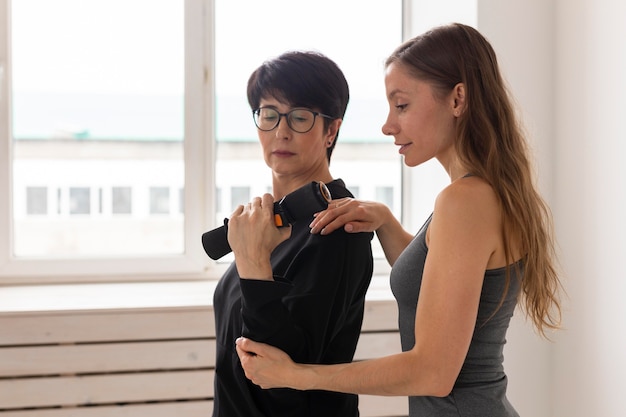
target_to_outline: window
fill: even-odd
[[[47,187],[26,187],[26,196],[27,200],[26,207],[26,213],[29,215],[46,215],[48,211]]]
[[[169,194],[169,189],[166,187],[150,187],[150,214],[168,214],[170,211],[169,207],[170,203]]]
[[[114,183],[128,179],[138,187],[146,187],[142,178],[157,180],[164,177],[182,186],[184,165],[182,154],[184,110],[183,106],[184,74],[184,4],[180,2],[120,1],[92,0],[88,3],[78,0],[20,0],[11,2],[11,100],[13,117],[10,131],[14,150],[13,189],[20,190],[33,175],[44,177],[48,187],[60,187],[62,204],[67,204],[69,216],[50,216],[45,219],[45,227],[31,228],[29,217],[13,221],[14,257],[23,257],[34,241],[46,242],[36,254],[30,249],[27,253],[40,257],[58,256],[75,257],[84,251],[76,245],[57,246],[59,235],[82,241],[97,227],[101,242],[110,242],[111,247],[98,243],[99,256],[112,256],[120,252],[131,256],[140,252],[141,238],[149,238],[144,232],[151,221],[147,213],[135,212],[134,221],[143,224],[144,228],[128,228],[126,220],[105,215],[103,206],[104,190],[111,190]],[[169,188],[165,187],[149,187],[149,214],[170,214]],[[183,235],[182,223],[172,216],[168,233]],[[181,247],[165,246],[157,252],[173,254],[183,252]],[[33,26],[46,36],[33,36]],[[141,20],[142,31],[134,30]],[[121,239],[131,233],[138,233],[131,238]],[[113,21],[116,31],[109,30]]]
[[[131,187],[113,187],[111,191],[111,210],[112,214],[132,214],[132,191]]]
[[[91,192],[90,188],[84,187],[70,187],[69,192],[69,212],[71,215],[90,214],[91,212]]]
[[[385,186],[376,187],[376,201],[382,202],[386,205],[393,211],[394,209],[394,191],[393,187]]]
[[[250,201],[251,197],[251,188],[248,186],[233,186],[231,189],[231,201],[229,209],[229,212],[232,212],[238,205],[245,204]],[[254,178],[249,178],[252,180]]]
[[[5,198],[0,213],[0,279],[19,282],[38,281],[48,276],[72,280],[74,275],[87,279],[94,273],[112,275],[201,274],[206,261],[202,257],[198,233],[210,223],[202,221],[210,191],[202,188],[206,176],[193,174],[208,171],[203,164],[213,158],[206,147],[211,129],[210,104],[203,99],[210,87],[203,68],[210,68],[210,50],[203,47],[210,38],[210,14],[202,11],[210,3],[203,0],[156,1],[146,0],[0,0],[0,142],[3,147],[0,187]],[[194,189],[195,195],[185,195],[188,188]],[[183,201],[193,197],[193,204]]]
[[[199,236],[231,214],[234,206],[271,190],[269,169],[265,166],[244,92],[248,76],[262,61],[290,49],[311,49],[323,52],[338,63],[350,83],[351,99],[330,168],[335,177],[343,178],[358,198],[385,200],[398,216],[421,204],[420,198],[408,192],[399,155],[380,130],[387,112],[383,81],[383,60],[402,39],[403,11],[414,0],[373,0],[365,8],[360,0],[320,0],[301,7],[288,0],[247,1],[214,0],[0,0],[0,146],[7,151],[0,152],[0,192],[4,197],[0,203],[0,283],[72,280],[182,278],[220,275],[219,268],[203,252]]]
[[[401,174],[401,161],[396,151],[381,131],[387,112],[383,81],[384,59],[402,40],[402,2],[385,0],[368,1],[365,8],[361,0],[321,0],[308,4],[305,11],[290,0],[273,0],[269,2],[216,0],[215,50],[216,62],[216,133],[217,137],[216,182],[224,192],[231,192],[230,206],[217,208],[218,221],[231,213],[235,206],[271,189],[271,174],[264,162],[246,95],[247,78],[263,61],[292,49],[320,51],[335,61],[344,72],[350,88],[350,100],[330,166],[334,178],[342,178],[357,197],[364,199],[376,199],[379,187],[390,188],[390,194],[399,200],[392,201],[396,216],[400,216]],[[250,185],[246,193],[241,189],[241,184]],[[378,250],[376,255],[382,257],[382,251]]]

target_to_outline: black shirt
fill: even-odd
[[[365,296],[373,271],[371,244],[373,233],[347,234],[342,228],[328,235],[311,234],[308,226],[314,218],[298,219],[293,225],[291,237],[276,248],[270,257],[275,281],[241,280],[233,262],[218,284],[214,296],[214,306],[217,338],[214,411],[213,417],[252,417],[359,416],[357,395],[320,391],[299,391],[288,389],[263,390],[245,378],[235,348],[235,340],[241,335],[278,347],[287,352],[295,362],[328,364],[352,362],[362,324]],[[352,197],[341,179],[327,184],[333,198]]]

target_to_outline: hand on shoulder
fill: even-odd
[[[330,201],[327,209],[316,214],[314,220],[310,223],[311,233],[328,234],[342,227],[349,233],[373,232],[383,225],[392,214],[384,204],[370,201],[363,201],[352,198],[344,198]]]

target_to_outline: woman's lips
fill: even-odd
[[[276,150],[272,152],[275,155],[279,157],[285,157],[295,155],[294,153],[289,151],[283,150]]]
[[[399,151],[400,154],[403,154],[406,150],[411,144],[412,143],[408,143],[404,144],[395,144],[399,146],[400,146]]]

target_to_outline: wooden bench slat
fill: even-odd
[[[364,314],[364,318],[362,327],[362,331],[391,331],[398,330],[398,321],[397,323],[398,313],[397,306],[394,300],[374,300],[366,302]]]
[[[401,346],[399,333],[395,332],[389,332],[387,333],[362,333],[360,336],[354,358],[356,360],[370,359],[397,353],[401,353]]]
[[[118,341],[213,337],[215,333],[214,316],[211,308],[205,310],[189,311],[139,311],[99,313],[28,315],[0,315],[0,345],[16,345]],[[366,304],[362,331],[388,331],[397,330],[397,308],[393,302],[385,301],[374,301]]]
[[[170,403],[146,404],[129,404],[121,406],[107,406],[49,409],[21,410],[0,412],[1,417],[149,417],[170,417],[174,416],[195,417],[206,417],[211,415],[213,410],[213,401],[191,401]],[[408,404],[405,397],[378,397],[377,396],[360,396],[360,416],[365,417],[381,417],[408,416]]]
[[[0,347],[0,377],[93,373],[179,369],[213,367],[215,362],[215,341],[207,339],[199,340],[115,343],[83,345],[67,345],[12,347]]]
[[[148,340],[194,338],[212,337],[215,333],[213,313],[209,308],[202,310],[181,311],[177,310],[110,312],[54,314],[32,315],[0,315],[0,346],[5,345],[53,344],[60,343]]]
[[[204,399],[213,397],[213,371],[204,370],[200,371],[161,372],[132,374],[115,374],[88,376],[40,378],[6,379],[0,380],[0,409],[7,408],[15,408],[86,405],[149,401],[159,401],[189,399]]]
[[[361,417],[395,417],[408,416],[408,400],[406,396],[392,397],[377,396],[363,395],[359,395],[359,408]]]
[[[213,408],[213,402],[209,400],[207,401],[192,401],[168,403],[148,404],[129,404],[121,406],[108,406],[50,409],[22,410],[0,412],[0,416],[5,417],[179,417],[207,417],[211,416]]]

